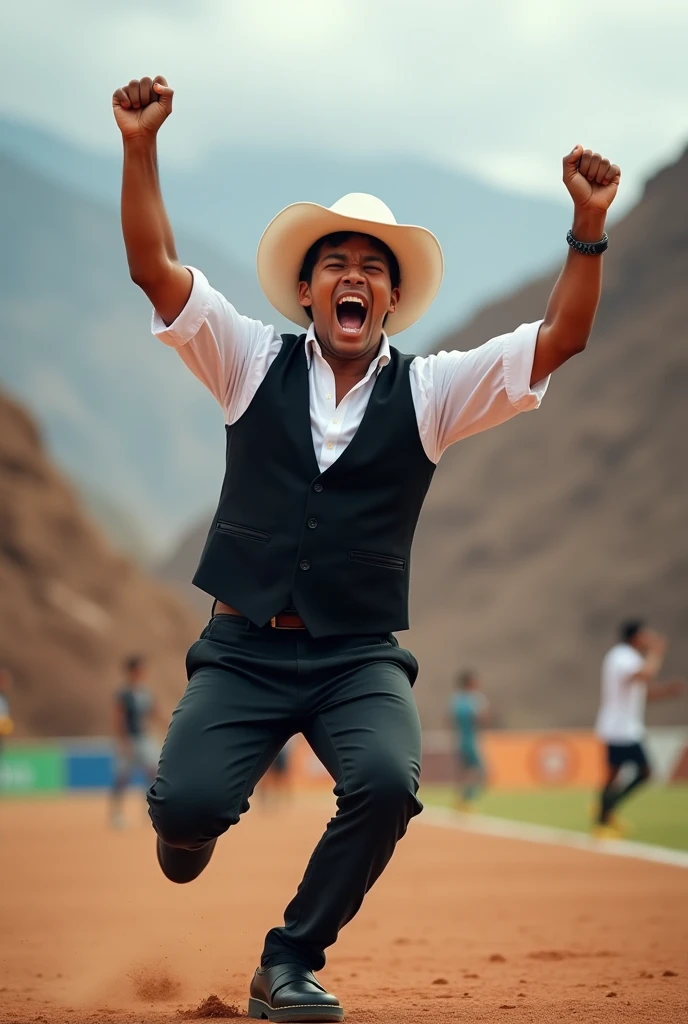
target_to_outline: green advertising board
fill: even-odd
[[[56,792],[63,789],[65,782],[64,755],[61,747],[6,744],[0,756],[0,797],[38,793]]]

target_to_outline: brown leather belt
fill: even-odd
[[[302,619],[295,612],[282,612],[271,618],[270,622],[270,626],[276,629],[293,630],[305,630],[306,627]],[[218,600],[215,606],[214,614],[223,614],[244,617],[240,611]]]

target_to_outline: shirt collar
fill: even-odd
[[[373,373],[379,373],[381,369],[389,363],[391,359],[391,354],[389,340],[384,330],[382,334],[380,347],[376,356],[371,362],[366,375],[366,379],[370,377]],[[310,370],[313,352],[315,352],[323,359],[321,347],[315,333],[314,325],[311,323],[306,335],[305,344],[305,350],[308,367]]]

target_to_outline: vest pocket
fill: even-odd
[[[406,560],[402,558],[378,553],[358,550],[350,550],[349,555],[350,559],[367,564],[403,571],[406,566]]]
[[[244,539],[265,543],[269,541],[271,536],[270,533],[250,527],[221,520],[216,521],[216,529],[222,532],[228,533]]]

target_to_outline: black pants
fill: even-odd
[[[174,713],[160,759],[158,775],[148,795],[151,817],[157,834],[167,846],[197,851],[227,830],[249,806],[250,795],[284,743],[293,734],[301,732],[334,779],[338,810],[316,847],[297,892],[284,914],[285,924],[268,932],[261,961],[264,967],[297,960],[315,971],[325,965],[324,949],[335,942],[340,928],[356,914],[366,893],[384,869],[412,817],[423,809],[416,796],[420,772],[421,742],[419,719],[411,691],[419,667],[411,654],[400,647],[393,636],[313,639],[304,631],[258,629],[240,617],[215,615],[187,656],[188,688]]]
[[[618,804],[625,799],[636,789],[648,781],[651,773],[649,764],[642,744],[637,742],[625,744],[607,744],[607,750],[608,772],[604,787],[600,795],[600,807],[598,820],[599,824],[605,825],[609,823],[612,813]],[[617,779],[622,768],[631,764],[635,767],[635,774],[625,787],[617,788]]]

